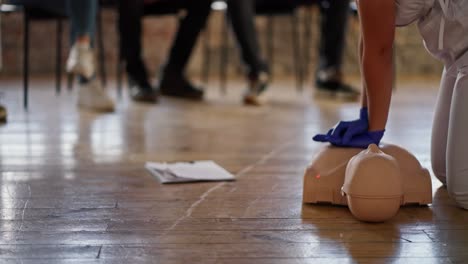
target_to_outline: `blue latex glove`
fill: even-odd
[[[343,147],[363,148],[367,148],[370,144],[375,144],[378,146],[384,134],[385,130],[382,130],[378,131],[368,131],[353,136],[346,142],[342,141],[341,143],[337,142],[332,139],[329,142],[336,146]]]
[[[329,142],[336,145],[343,145],[350,144],[351,138],[356,135],[358,135],[362,133],[367,132],[368,128],[368,112],[367,108],[361,108],[360,113],[360,118],[356,120],[350,121],[342,121],[338,123],[335,127],[327,132],[327,134],[322,134],[316,135],[313,139],[314,141],[323,142]]]
[[[313,140],[319,142],[330,142],[331,134],[333,133],[333,129],[331,129],[326,133],[328,134],[318,134],[313,137]]]
[[[353,136],[358,135],[362,133],[367,132],[368,128],[368,109],[363,107],[360,111],[360,118],[356,120],[352,121],[341,121],[333,130],[331,137],[333,142],[345,144],[349,144]]]

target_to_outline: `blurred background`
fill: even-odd
[[[317,46],[320,35],[318,25],[320,16],[316,5],[297,7],[292,14],[275,15],[271,17],[258,15],[256,22],[263,53],[268,52],[269,48],[273,48],[272,73],[276,78],[289,78],[295,75],[292,33],[294,27],[298,32],[300,57],[303,64],[304,77],[313,77],[317,53]],[[221,65],[225,60],[227,77],[231,79],[242,78],[241,63],[235,40],[231,33],[227,34],[228,27],[225,16],[225,4],[216,1],[212,6],[213,10],[206,28],[191,59],[188,74],[194,78],[199,77],[207,70],[210,79],[219,78]],[[431,76],[439,76],[442,68],[441,64],[429,56],[421,44],[421,39],[415,25],[397,30],[395,57],[398,77]],[[177,15],[169,16],[145,16],[143,37],[144,49],[144,57],[152,77],[163,63],[177,25]],[[32,49],[30,55],[30,68],[31,76],[48,76],[54,74],[57,30],[57,20],[48,19],[32,22],[30,28],[30,38]],[[23,61],[23,44],[24,24],[22,11],[16,12],[7,12],[2,15],[2,31],[3,69],[0,73],[0,77],[21,77]],[[118,53],[117,10],[111,5],[100,6],[100,14],[104,51],[103,58],[107,75],[111,77],[115,76]],[[350,12],[346,50],[343,69],[346,76],[358,76],[357,49],[359,33],[358,18],[350,5]],[[64,64],[69,50],[68,31],[68,20],[63,19],[62,44],[62,59]],[[272,59],[266,54],[265,58]],[[208,69],[204,68],[209,63]]]

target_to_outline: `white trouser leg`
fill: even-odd
[[[431,144],[431,158],[432,168],[435,175],[445,186],[446,183],[446,154],[450,111],[453,91],[456,81],[456,76],[447,73],[445,68],[442,75],[441,86],[437,101],[433,124]]]
[[[467,66],[459,70],[453,92],[452,101],[450,112],[447,149],[447,186],[449,193],[455,200],[458,205],[464,209],[468,209],[468,66]]]

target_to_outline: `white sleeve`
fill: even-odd
[[[468,1],[466,0],[451,0],[449,7],[448,13],[447,15],[449,16],[448,19],[458,21],[464,28],[468,28]]]

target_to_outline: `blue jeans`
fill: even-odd
[[[65,16],[70,18],[71,22],[71,33],[70,40],[72,44],[76,41],[77,37],[87,35],[90,37],[92,44],[94,41],[94,36],[96,24],[96,17],[98,6],[98,0],[40,0],[42,1],[34,0],[11,0],[7,3],[24,6],[27,9],[49,12],[53,15]]]
[[[98,0],[82,0],[78,1],[74,0],[65,1],[68,5],[69,16],[72,24],[71,29],[71,42],[74,43],[77,37],[87,35],[91,38],[91,43],[94,43],[95,30],[96,26],[96,16],[98,8]]]

